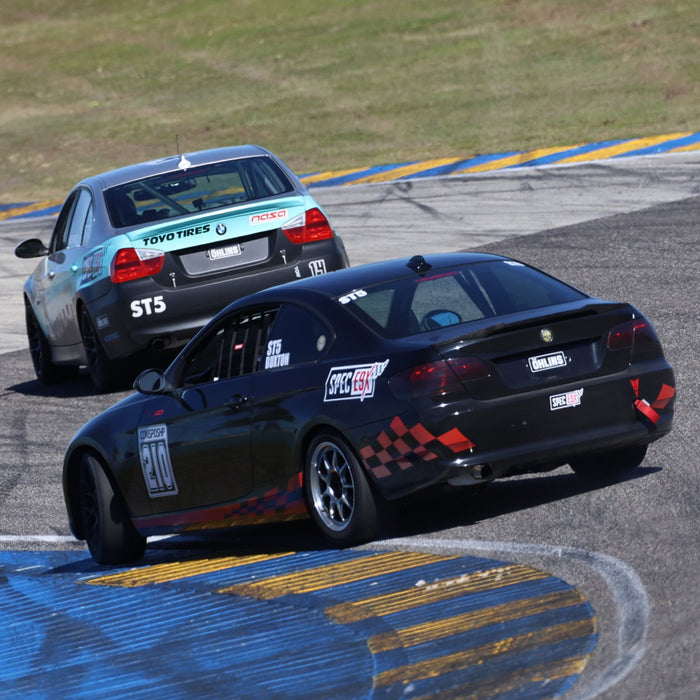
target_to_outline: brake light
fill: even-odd
[[[389,381],[389,385],[395,396],[400,399],[407,399],[430,395],[443,397],[448,394],[457,392],[463,393],[462,382],[468,381],[489,376],[488,368],[482,361],[476,358],[456,358],[458,359],[443,360],[422,364],[394,375]]]
[[[462,358],[454,358],[448,360],[448,364],[460,381],[469,381],[481,378],[488,377],[490,373],[487,367],[482,361],[477,358],[471,357],[464,357]]]
[[[291,220],[284,225],[282,229],[290,241],[295,244],[302,244],[332,238],[334,234],[333,230],[324,214],[317,208],[312,208]]]
[[[157,274],[161,271],[164,261],[164,252],[159,250],[127,248],[119,249],[112,260],[110,271],[110,278],[113,283],[120,283]]]
[[[660,341],[651,323],[644,316],[613,327],[608,335],[607,344],[608,350],[621,350],[630,348],[633,355],[651,353],[655,355],[662,354]]]

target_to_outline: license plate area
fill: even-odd
[[[268,234],[252,238],[248,238],[235,242],[222,242],[214,246],[202,247],[192,250],[179,252],[178,256],[183,267],[188,275],[197,276],[212,274],[229,269],[259,264],[269,259],[270,255],[270,243]]]
[[[221,247],[211,248],[206,251],[206,255],[209,259],[214,261],[242,255],[242,247],[238,244],[231,244]]]

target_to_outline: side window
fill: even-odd
[[[84,235],[89,216],[91,226],[92,210],[92,198],[89,191],[85,189],[81,189],[73,211],[67,237],[67,247],[74,247],[81,246],[84,241]]]
[[[329,346],[331,338],[331,332],[327,324],[312,312],[302,307],[292,304],[287,304],[281,308],[269,334],[265,350],[263,362],[260,369],[266,370],[293,365],[297,365],[317,360],[323,356]]]
[[[244,375],[256,371],[263,357],[268,335],[278,309],[274,308],[250,312],[242,313],[222,321],[207,337],[202,339],[185,363],[180,383],[184,388]]]
[[[49,253],[53,254],[67,247],[68,235],[70,223],[75,206],[76,200],[78,196],[78,192],[74,192],[69,197],[64,204],[57,219],[49,246]]]

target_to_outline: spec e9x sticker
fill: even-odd
[[[382,375],[389,363],[388,359],[384,361],[359,365],[351,365],[331,368],[327,377],[325,384],[324,402],[344,400],[363,400],[374,396],[376,379]]]
[[[169,452],[166,424],[158,424],[138,428],[139,455],[145,483],[150,498],[178,495],[178,489],[174,475]]]
[[[580,405],[584,389],[580,388],[575,390],[559,394],[549,396],[550,408],[551,411],[578,406]]]

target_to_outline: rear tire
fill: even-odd
[[[602,453],[598,453],[571,460],[569,464],[574,472],[581,477],[601,477],[607,475],[612,475],[635,468],[641,464],[647,452],[647,445],[635,445],[629,447],[621,448]]]
[[[105,393],[115,388],[119,380],[116,364],[107,357],[86,307],[82,306],[80,311],[79,320],[80,330],[87,363],[88,372],[94,386],[99,393]]]
[[[344,545],[354,544],[368,540],[376,535],[379,525],[379,518],[375,497],[357,458],[347,442],[335,434],[325,433],[315,437],[307,449],[304,473],[304,487],[308,508],[315,523],[325,537],[337,544]]]
[[[114,489],[99,461],[91,455],[84,454],[81,461],[80,476],[80,507],[83,525],[83,532],[92,556],[99,564],[114,564],[138,560],[143,556],[146,545],[146,538],[140,535],[134,527],[123,499]]]

